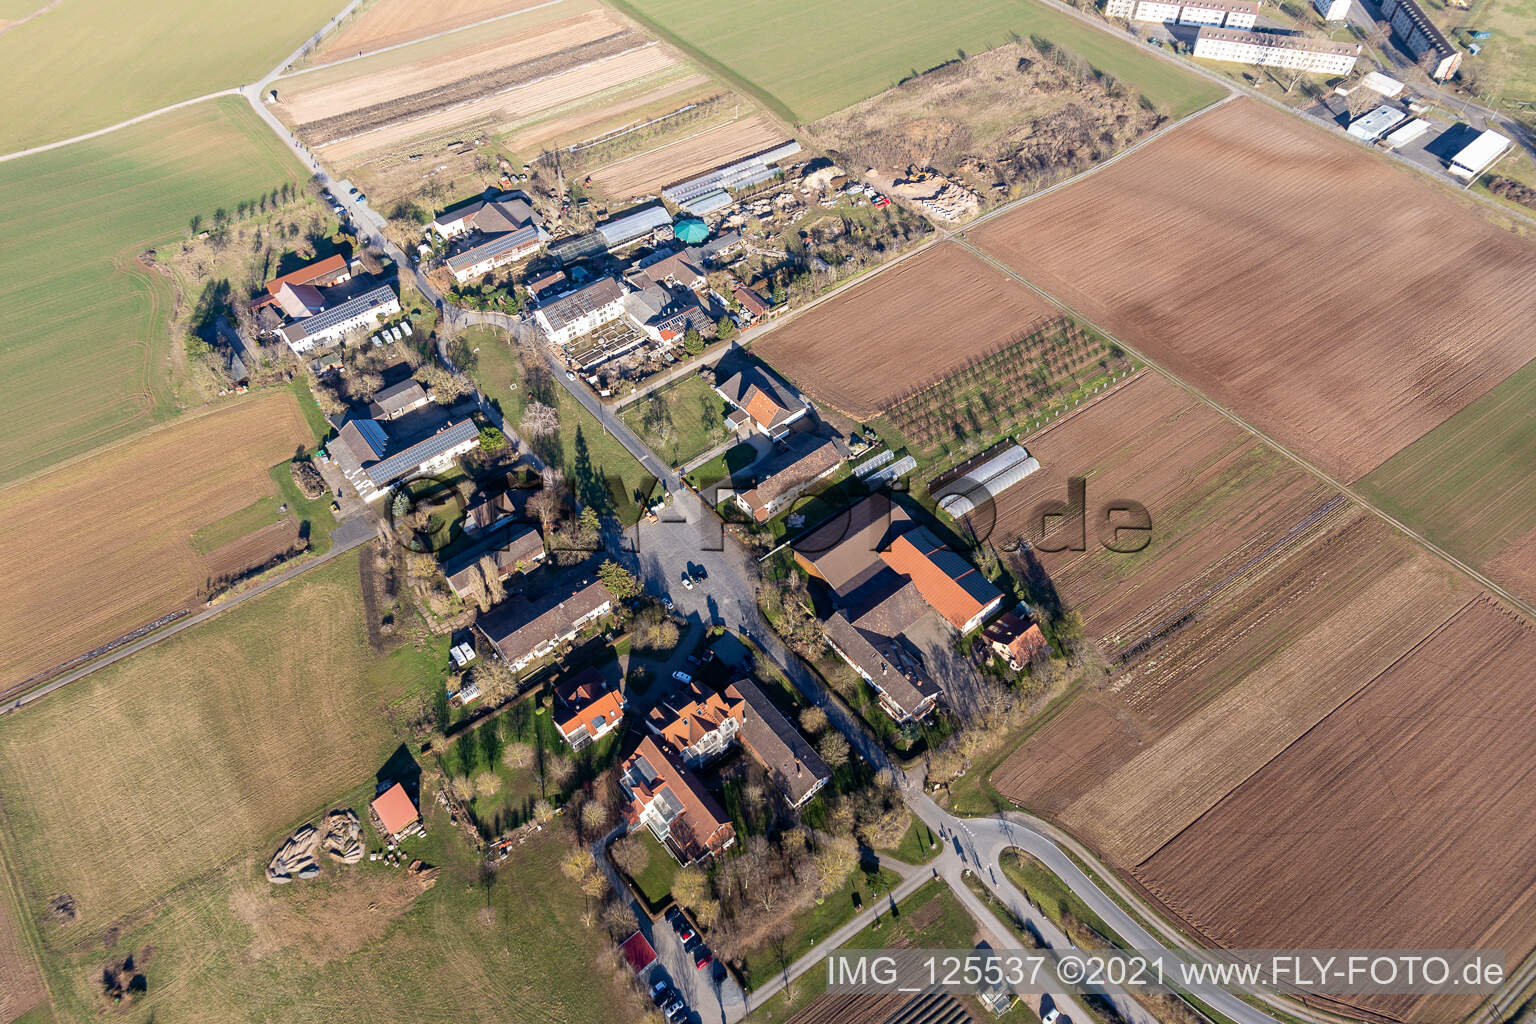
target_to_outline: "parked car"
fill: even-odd
[[[659,1007],[663,1006],[669,1001],[669,997],[671,993],[668,985],[665,980],[658,980],[651,988],[651,996],[653,1003]]]
[[[692,590],[694,586],[693,578],[689,572],[685,570],[681,575],[680,580],[685,589]]]
[[[698,566],[693,575],[695,580],[701,582],[706,581],[708,578],[707,570],[703,565]]]
[[[672,921],[672,926],[679,938],[684,944],[686,949],[688,943],[697,939],[697,934],[692,928],[685,918],[680,915]]]
[[[566,375],[567,379],[573,381],[577,378],[575,372],[571,370],[567,370]]]
[[[1041,1024],[1056,1024],[1061,1015],[1059,1009],[1053,1005],[1041,1015]]]
[[[668,1011],[666,1017],[668,1024],[675,1024],[686,1019],[688,1015],[688,1008],[685,1003],[680,1002]]]
[[[669,596],[663,596],[662,601],[664,608],[669,612],[673,611],[675,607],[675,604]]]
[[[707,946],[701,945],[694,951],[694,961],[697,969],[702,970],[710,966],[713,962],[713,957],[711,952]]]
[[[672,675],[675,680],[684,684],[688,684],[692,682],[692,676],[688,673],[682,670],[676,670]]]

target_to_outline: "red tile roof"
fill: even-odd
[[[653,708],[648,717],[651,725],[676,752],[680,753],[697,743],[707,734],[716,730],[729,718],[742,719],[743,700],[739,692],[729,685],[721,694],[708,690],[696,682],[688,685],[684,696],[665,701]]]
[[[305,266],[267,282],[266,289],[271,295],[277,295],[283,284],[297,285],[306,284],[319,279],[333,278],[346,271],[348,267],[347,259],[339,254],[334,255]]]
[[[631,825],[637,824],[644,809],[665,789],[683,810],[671,823],[669,834],[684,858],[691,862],[711,853],[719,852],[729,846],[735,839],[734,827],[724,811],[692,773],[674,763],[652,737],[645,736],[635,753],[622,764],[621,771],[629,781],[634,800],[624,813]],[[655,780],[648,785],[631,772],[642,758],[650,766]]]
[[[403,785],[396,783],[373,801],[370,807],[385,831],[391,836],[396,835],[419,819],[419,815]]]
[[[620,950],[626,962],[633,971],[638,974],[643,972],[656,961],[657,957],[653,947],[641,932],[638,931],[620,944]]]
[[[996,598],[998,593],[980,572],[936,539],[922,526],[896,537],[888,549],[879,554],[895,570],[910,577],[925,600],[958,629],[964,629],[973,617]]]

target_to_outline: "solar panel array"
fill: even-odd
[[[376,486],[383,486],[411,472],[421,465],[457,446],[478,437],[478,429],[472,420],[463,420],[369,467],[364,470]]]
[[[306,336],[313,336],[339,324],[345,322],[370,310],[387,304],[395,299],[392,289],[387,285],[382,285],[363,294],[301,321]]]

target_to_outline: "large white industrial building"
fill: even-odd
[[[1243,29],[1252,28],[1256,23],[1259,5],[1253,0],[1106,0],[1105,11],[1106,16],[1134,21],[1202,25]]]
[[[1449,170],[1452,175],[1470,184],[1506,152],[1511,144],[1510,139],[1495,131],[1485,129],[1451,159]]]
[[[1325,74],[1346,74],[1352,71],[1363,47],[1357,43],[1342,43],[1268,32],[1239,31],[1225,28],[1202,27],[1197,34],[1194,56],[1201,58],[1292,69]]]

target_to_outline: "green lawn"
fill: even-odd
[[[686,476],[687,481],[697,488],[702,489],[722,480],[731,475],[743,470],[757,459],[757,451],[750,444],[740,443],[698,467]]]
[[[633,879],[652,908],[659,907],[669,899],[674,878],[678,869],[677,861],[661,844],[647,828],[636,830],[649,856],[645,870]]]
[[[919,888],[899,904],[894,917],[888,910],[879,921],[863,929],[839,948],[847,949],[917,948],[940,949],[970,949],[976,945],[976,923],[942,879],[933,879]],[[775,1024],[788,1020],[826,990],[825,970],[813,968],[752,1013],[748,1019],[756,1024]]]
[[[1536,528],[1536,402],[1536,361],[1531,362],[1356,483],[1359,488],[1379,505],[1464,560],[1483,568],[1512,542]]]
[[[557,382],[555,386],[561,429],[558,458],[576,495],[585,503],[606,504],[625,524],[633,524],[642,515],[645,498],[660,495],[658,484],[614,437]],[[470,373],[487,398],[496,404],[514,430],[529,397],[519,361],[503,331],[481,325],[465,331],[465,341],[477,351],[477,364]]]
[[[273,466],[269,472],[283,501],[289,505],[290,513],[297,517],[301,537],[308,537],[312,553],[323,554],[331,547],[330,538],[338,523],[330,509],[332,498],[327,493],[318,499],[308,499],[293,480],[290,461]]]
[[[1011,849],[1001,859],[1004,874],[1053,922],[1062,927],[1068,914],[1097,933],[1110,943],[1118,943],[1114,931],[1055,875],[1031,856]]]
[[[200,528],[193,533],[190,540],[193,548],[200,553],[205,554],[282,520],[286,516],[278,511],[281,503],[275,496],[266,496],[245,507]]]
[[[8,482],[174,415],[170,367],[173,339],[166,328],[175,298],[167,278],[134,262],[138,253],[185,238],[192,214],[210,218],[218,207],[231,209],[287,181],[302,181],[301,168],[241,100],[228,98],[189,107],[108,136],[0,165],[0,307],[8,310],[0,351],[0,483]],[[42,88],[70,80],[83,62],[69,59],[70,74],[31,74]],[[7,91],[12,113],[27,108],[13,91]],[[0,47],[15,44],[19,31],[0,36]],[[68,3],[37,23],[74,10]],[[2,76],[25,64],[12,59]]]
[[[457,780],[472,780],[489,770],[498,780],[494,792],[477,793],[470,802],[470,812],[484,835],[494,836],[529,821],[535,801],[547,798],[558,807],[576,790],[616,762],[623,731],[616,729],[575,755],[559,734],[549,710],[540,704],[541,690],[521,699],[507,711],[456,739],[445,750],[440,762],[447,777]],[[502,758],[506,747],[515,741],[532,747],[533,761],[529,767],[513,769]],[[550,763],[557,758],[569,758],[574,764],[574,773],[563,784],[550,775]]]
[[[724,420],[725,404],[713,388],[696,375],[688,375],[666,389],[655,392],[628,406],[621,414],[621,419],[659,455],[675,467],[680,467],[709,449],[725,441],[728,435]]]
[[[1078,54],[1096,67],[1134,85],[1153,102],[1181,117],[1221,97],[1220,88],[1171,62],[1144,53],[1122,39],[1030,0],[976,0],[967,4],[946,4],[931,0],[863,0],[831,5],[801,0],[746,0],[730,6],[701,0],[616,0],[615,5],[639,18],[689,52],[705,66],[735,81],[791,122],[811,122],[891,87],[903,78],[954,59],[960,51],[980,52],[1010,41],[1011,35],[1041,36]]]
[[[11,152],[78,135],[175,103],[255,81],[290,53],[343,6],[335,0],[275,0],[255,19],[245,7],[188,0],[158,0],[154,3],[136,3],[125,0],[74,0],[53,6],[45,0],[15,0],[5,17],[20,17],[43,8],[44,13],[0,36],[0,94],[7,97],[7,116],[0,137],[0,151]]]
[[[771,946],[750,951],[742,957],[742,975],[748,991],[771,980],[773,976],[860,912],[891,891],[900,880],[900,876],[887,869],[876,869],[871,872],[861,868],[855,870],[842,888],[794,919],[793,928],[782,941]]]
[[[893,847],[877,851],[891,855],[894,859],[910,864],[924,864],[936,858],[942,851],[942,845],[937,835],[913,815],[910,825],[899,842]]]

